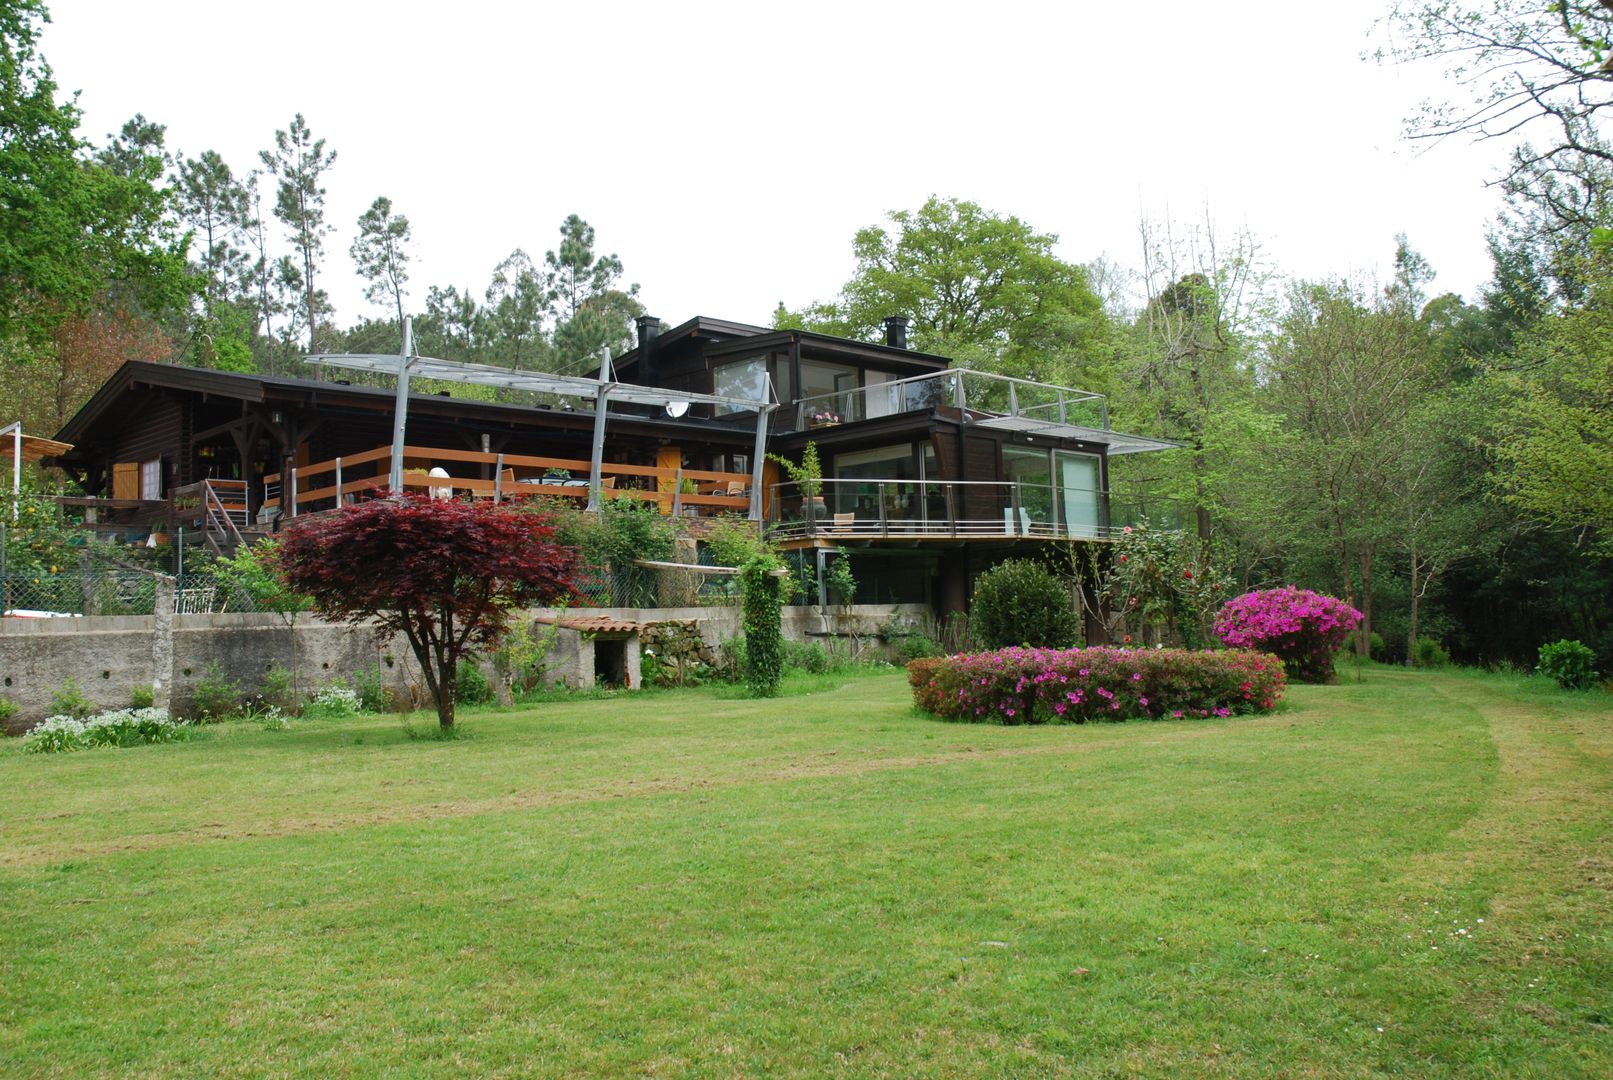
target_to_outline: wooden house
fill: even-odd
[[[906,320],[889,318],[881,344],[698,317],[668,329],[644,316],[635,347],[614,361],[614,383],[696,396],[694,403],[609,402],[605,424],[596,427],[592,403],[486,401],[410,386],[404,450],[405,486],[499,499],[535,493],[587,498],[590,458],[601,461],[593,480],[615,496],[648,500],[668,514],[748,513],[784,545],[805,552],[850,554],[864,602],[929,602],[941,611],[963,609],[973,575],[1010,554],[1053,541],[1102,542],[1119,523],[1107,480],[1110,459],[1119,454],[1167,450],[1175,444],[1112,431],[1100,395],[954,368],[947,359],[906,348]],[[55,460],[84,486],[81,508],[102,530],[190,522],[220,547],[255,529],[272,529],[293,515],[322,511],[386,486],[397,395],[390,386],[357,386],[315,368],[301,379],[130,362],[117,372],[56,436],[73,448]],[[770,461],[759,468],[756,447],[798,463],[811,442],[823,462],[821,478],[800,484]],[[762,419],[743,402],[777,402]]]

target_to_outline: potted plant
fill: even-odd
[[[797,464],[777,454],[769,454],[768,458],[777,463],[798,489],[802,500],[802,517],[809,521],[815,521],[828,516],[822,493],[822,473],[820,457],[815,442],[808,442],[803,450],[801,463]]]

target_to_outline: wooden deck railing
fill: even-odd
[[[412,446],[404,446],[404,490],[421,492],[451,490],[453,494],[498,500],[542,496],[569,498],[587,502],[590,462],[585,460]],[[606,497],[623,497],[656,503],[663,514],[672,515],[693,507],[697,514],[744,513],[750,508],[750,476],[742,473],[635,465],[605,462],[600,470]],[[331,508],[362,493],[388,489],[391,447],[381,447],[264,476],[264,509],[283,509],[288,516]],[[495,479],[468,476],[430,477],[427,470],[436,465],[453,472],[456,467],[491,471]]]

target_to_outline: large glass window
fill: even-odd
[[[761,400],[767,397],[767,367],[765,357],[754,357],[716,367],[714,374],[714,392],[718,395],[740,397]],[[747,410],[727,405],[717,405],[715,410],[719,416]]]
[[[1078,536],[1094,536],[1101,521],[1100,476],[1100,462],[1097,456],[1055,450],[1054,459],[1057,468],[1062,522],[1070,534]]]
[[[1005,525],[1013,532],[1025,534],[1047,530],[1056,520],[1048,450],[1006,445],[1003,450],[1003,463],[1005,479],[1014,486],[1007,492],[1008,500],[1004,505]]]
[[[887,521],[912,519],[919,513],[917,464],[912,443],[889,446],[836,455],[834,468],[836,513],[855,513],[859,519],[879,520],[882,510]]]
[[[816,410],[830,412],[844,422],[861,418],[859,397],[856,393],[858,374],[854,367],[803,359],[800,364],[801,384],[797,396],[802,399],[820,398],[812,404]]]

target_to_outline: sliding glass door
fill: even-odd
[[[1061,523],[1070,536],[1096,536],[1102,523],[1102,504],[1099,490],[1101,474],[1099,457],[1064,451],[1053,451],[1060,492]]]

